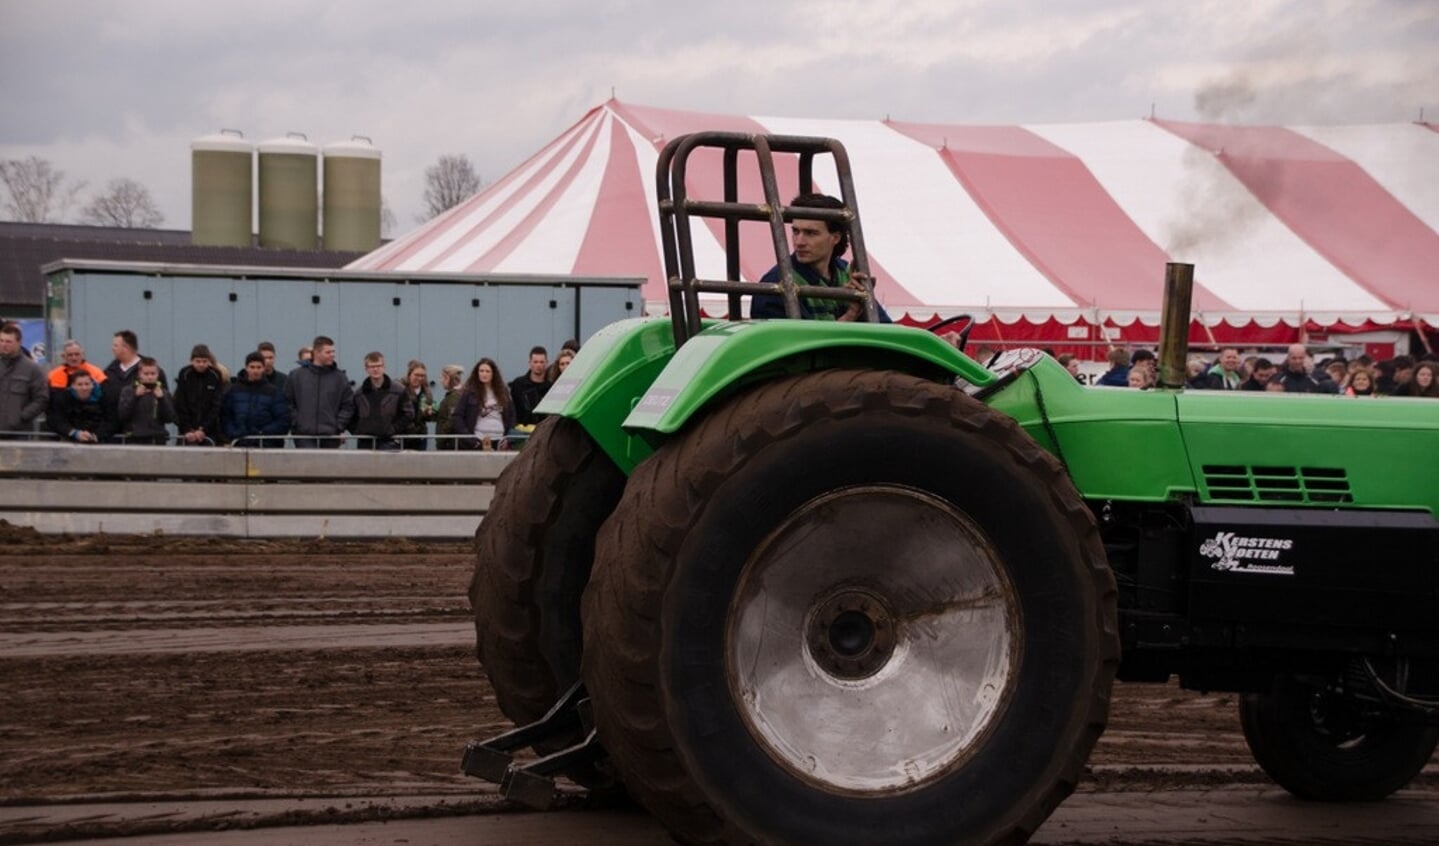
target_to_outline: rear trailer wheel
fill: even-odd
[[[1245,694],[1240,701],[1241,724],[1247,742],[1258,764],[1275,782],[1298,798],[1329,801],[1377,801],[1404,787],[1425,767],[1439,744],[1439,727],[1400,721],[1370,705],[1291,677],[1280,677],[1267,694]]]
[[[468,593],[475,617],[478,658],[494,689],[500,710],[518,725],[538,720],[579,677],[581,638],[579,603],[592,566],[595,535],[617,502],[626,481],[623,474],[576,421],[550,417],[538,425],[525,447],[498,478],[492,504],[476,533],[476,565]]]
[[[1024,840],[1070,792],[1104,723],[1118,653],[1114,585],[1092,517],[1056,462],[1008,419],[951,388],[897,373],[830,371],[767,384],[725,405],[639,466],[599,538],[594,572],[584,600],[584,673],[600,736],[629,790],[683,841],[741,843],[998,843]]]

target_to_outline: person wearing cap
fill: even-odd
[[[440,382],[445,394],[435,410],[436,432],[436,448],[440,450],[457,450],[457,441],[454,437],[453,416],[455,408],[460,398],[465,375],[465,368],[457,364],[449,364],[442,369]]]
[[[223,443],[224,439],[220,424],[220,409],[225,386],[223,378],[215,367],[213,357],[207,345],[198,343],[192,349],[189,364],[178,372],[173,392],[173,398],[177,425],[180,435],[178,443],[182,445],[213,445]]]
[[[264,356],[259,350],[246,355],[244,368],[233,380],[221,401],[220,417],[222,430],[226,440],[234,446],[266,448],[284,448],[284,436],[290,427],[290,413],[285,394],[266,378]]]

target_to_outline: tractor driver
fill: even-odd
[[[791,224],[793,251],[790,257],[797,285],[843,287],[862,292],[865,276],[849,270],[849,265],[842,257],[848,247],[848,234],[843,224],[816,220],[794,219]],[[800,316],[805,319],[851,322],[864,320],[863,303],[800,296]],[[750,314],[753,319],[786,318],[783,298],[776,294],[755,294],[752,299]],[[798,195],[789,205],[797,207],[833,209],[843,209],[843,202],[834,197],[816,193]],[[780,269],[777,264],[761,278],[760,282],[775,284],[780,282]],[[876,303],[880,323],[890,323],[891,319],[884,310]]]

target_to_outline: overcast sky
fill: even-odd
[[[466,153],[487,182],[498,178],[611,95],[636,104],[736,114],[986,123],[1040,123],[1138,118],[1155,109],[1159,117],[1290,124],[1387,122],[1439,119],[1439,0],[1049,0],[725,0],[718,2],[627,0],[412,0],[402,3],[373,0],[84,0],[0,0],[0,160],[39,155],[87,186],[68,221],[96,189],[115,177],[132,177],[151,189],[170,229],[190,227],[190,140],[228,127],[256,142],[297,130],[319,145],[366,134],[383,153],[383,192],[397,219],[396,236],[414,227],[422,206],[423,170],[444,153]]]

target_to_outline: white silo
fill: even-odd
[[[263,247],[314,250],[318,245],[318,148],[299,133],[291,133],[285,137],[259,142],[259,245]]]
[[[323,243],[326,250],[367,252],[379,246],[381,235],[381,154],[366,136],[353,136],[351,140],[327,144],[323,150]]]
[[[197,245],[250,247],[252,243],[254,144],[244,139],[241,131],[228,129],[192,140],[192,243]]]

